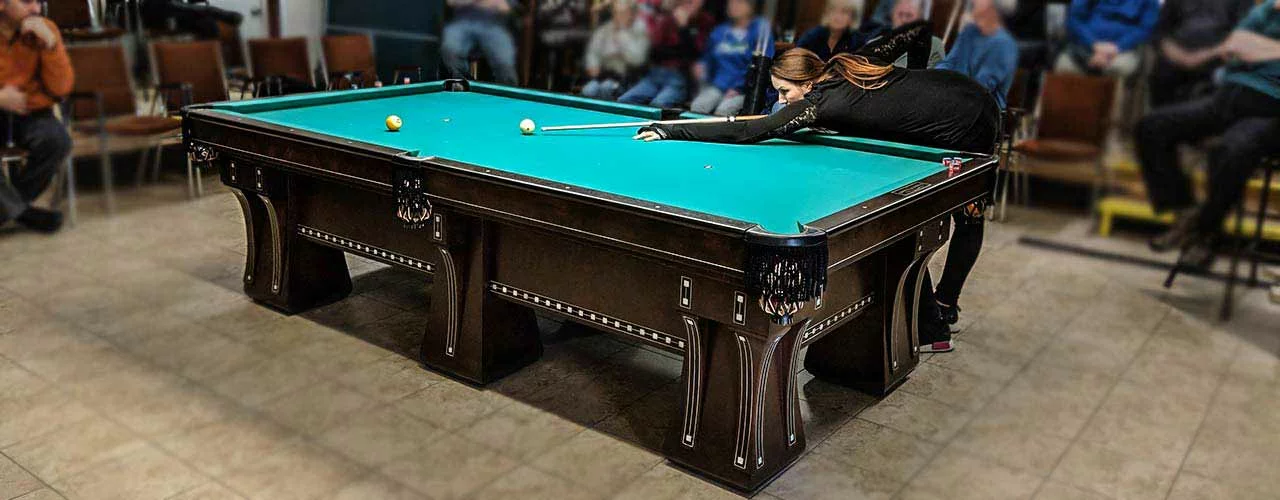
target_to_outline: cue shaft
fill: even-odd
[[[540,130],[544,132],[575,130],[642,127],[657,124],[675,125],[684,124],[711,123],[729,123],[739,121],[753,120],[763,118],[768,115],[749,115],[745,116],[718,117],[708,118],[684,119],[658,121],[628,122],[596,124],[555,126],[542,127]]]

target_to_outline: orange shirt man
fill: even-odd
[[[56,25],[40,15],[39,0],[0,0],[0,110],[6,115],[0,124],[4,146],[15,146],[28,152],[25,166],[12,172],[8,183],[0,181],[0,224],[13,220],[31,229],[46,232],[56,231],[61,225],[62,217],[59,212],[30,206],[31,202],[48,187],[59,167],[70,152],[71,141],[63,125],[53,114],[53,105],[72,91],[74,73]]]

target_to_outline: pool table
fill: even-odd
[[[994,157],[811,133],[754,145],[633,141],[634,128],[521,134],[517,124],[525,117],[544,125],[647,121],[681,116],[676,112],[456,80],[370,89],[201,105],[184,110],[184,140],[194,161],[214,166],[243,209],[247,242],[244,289],[255,301],[293,313],[340,298],[352,290],[344,252],[420,272],[431,301],[420,354],[424,366],[473,383],[488,383],[537,359],[542,352],[534,311],[550,314],[683,357],[682,397],[668,429],[663,451],[670,461],[745,492],[759,489],[800,456],[805,446],[796,375],[804,347],[804,366],[817,377],[877,394],[888,393],[917,365],[916,306],[922,269],[949,235],[949,214],[961,206],[988,198],[994,183]],[[383,125],[389,113],[403,117],[403,129],[392,132]],[[958,158],[956,168],[945,168],[943,158]]]

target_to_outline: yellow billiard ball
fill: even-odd
[[[519,124],[519,127],[523,135],[533,135],[535,128],[535,122],[532,120],[527,118],[522,120]]]
[[[384,122],[386,126],[389,131],[397,131],[401,128],[403,124],[402,120],[399,116],[395,115],[389,115]]]

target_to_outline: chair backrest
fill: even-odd
[[[275,39],[257,39],[248,41],[251,71],[254,77],[259,78],[270,76],[283,76],[314,84],[310,63],[310,55],[306,37],[290,37]]]
[[[90,0],[53,0],[48,2],[46,16],[62,29],[83,28],[91,27],[96,23]]]
[[[238,26],[221,21],[217,21],[218,28],[224,62],[227,68],[246,68],[245,50]]]
[[[151,46],[152,66],[157,83],[161,85],[180,83],[189,84],[192,88],[192,104],[229,100],[229,96],[219,42],[215,40],[187,42],[153,42]],[[180,97],[177,93],[170,93],[170,100],[167,104],[168,109],[175,110],[180,103],[175,100]]]
[[[66,49],[76,76],[73,90],[77,92],[97,92],[102,94],[105,116],[131,115],[136,113],[136,102],[133,83],[123,46],[118,43],[106,44],[67,45]],[[95,103],[81,100],[75,102],[71,117],[78,120],[96,117],[97,111]]]
[[[1016,69],[1012,84],[1006,98],[1006,107],[1011,108],[1026,108],[1026,93],[1029,85],[1030,73],[1023,68]]]
[[[372,71],[376,65],[372,42],[368,35],[358,34],[348,35],[331,35],[322,37],[322,50],[328,72]]]
[[[1072,140],[1103,146],[1108,133],[1112,108],[1117,82],[1111,77],[1048,72],[1044,76],[1038,110],[1037,138],[1043,139]]]
[[[959,23],[960,15],[965,2],[961,0],[932,0],[929,15],[929,21],[932,29],[933,35],[943,40],[949,48],[956,34],[956,27]]]

